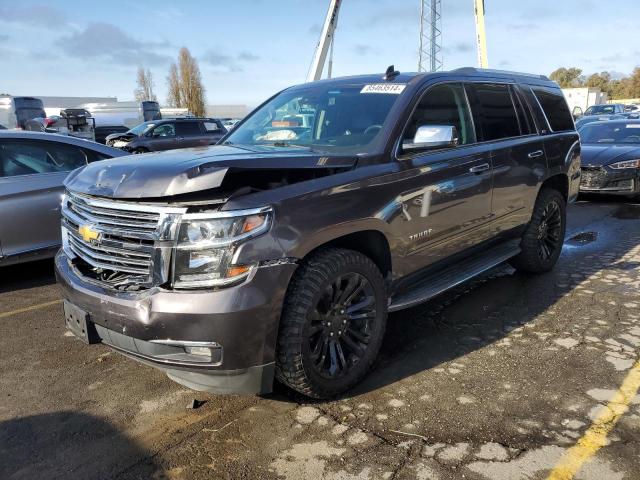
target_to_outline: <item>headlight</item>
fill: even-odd
[[[640,160],[627,160],[629,161],[625,161],[619,162],[609,165],[610,168],[617,169],[621,169],[640,168]]]
[[[193,288],[223,286],[242,281],[251,271],[254,265],[233,265],[233,257],[237,245],[244,240],[261,234],[268,230],[271,224],[272,212],[270,208],[251,210],[195,214],[187,214],[183,216],[178,235],[178,241],[174,257],[174,269],[173,286],[177,288]]]

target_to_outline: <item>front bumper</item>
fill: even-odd
[[[635,169],[630,169],[614,170],[607,167],[582,167],[581,172],[580,193],[597,193],[634,196],[640,194],[640,172]]]
[[[284,295],[296,265],[289,263],[261,267],[243,284],[215,291],[174,291],[156,287],[140,292],[126,292],[106,288],[82,277],[70,263],[64,252],[60,250],[55,259],[56,276],[65,301],[87,313],[91,324],[102,342],[122,353],[141,362],[164,370],[170,378],[192,389],[217,393],[267,393],[271,391],[274,376],[275,348],[278,327]],[[204,362],[186,352],[184,345],[213,345],[211,361]]]

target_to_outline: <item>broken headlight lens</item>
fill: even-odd
[[[629,161],[625,161],[614,163],[609,165],[610,168],[617,169],[623,169],[640,168],[640,160],[627,160]]]
[[[223,286],[239,282],[248,276],[252,269],[253,265],[237,265],[233,263],[233,257],[237,245],[244,240],[261,234],[269,229],[273,212],[268,208],[245,211],[220,212],[209,214],[187,214],[183,216],[178,235],[178,241],[174,257],[173,286],[177,288],[197,288]]]

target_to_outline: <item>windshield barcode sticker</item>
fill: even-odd
[[[360,93],[395,94],[400,94],[405,88],[407,84],[373,84],[365,85],[362,89]]]

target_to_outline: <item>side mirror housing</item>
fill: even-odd
[[[583,116],[583,111],[581,107],[577,106],[575,106],[572,111],[572,114],[575,120]]]
[[[402,143],[402,148],[404,152],[424,151],[445,148],[458,147],[459,141],[457,129],[453,126],[447,125],[425,125],[418,127],[413,140],[404,140]]]

